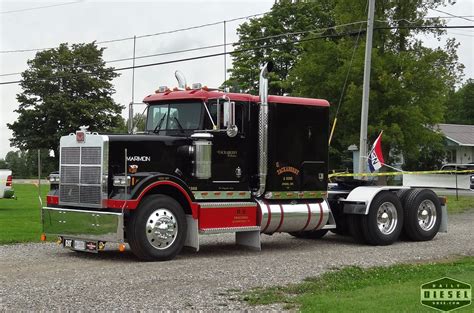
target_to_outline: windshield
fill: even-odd
[[[182,102],[178,103],[174,102],[172,103],[163,103],[151,104],[148,109],[146,130],[152,132],[158,133],[162,131],[176,131],[179,133],[183,133],[187,130],[194,130],[199,128],[201,118],[202,102]]]

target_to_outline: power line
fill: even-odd
[[[225,46],[240,45],[248,43],[255,42],[267,39],[270,39],[295,35],[301,35],[306,34],[312,32],[320,32],[340,28],[347,26],[362,24],[366,21],[357,21],[355,22],[347,23],[324,28],[319,28],[296,32],[290,32],[276,35],[272,35],[243,41],[212,45],[201,47],[192,48],[159,53],[147,55],[139,56],[134,58],[132,57],[110,60],[105,63],[111,63],[127,61],[147,58],[161,56],[191,52],[208,49],[216,48],[220,48]],[[22,74],[20,72],[14,73],[0,74],[0,77],[18,75]],[[96,65],[99,63],[90,63],[88,64],[82,64],[76,66],[78,67],[83,67]]]
[[[474,25],[459,25],[451,26],[445,25],[447,26],[396,26],[378,27],[373,28],[375,29],[470,29],[474,28]]]
[[[41,9],[54,7],[63,6],[67,5],[76,4],[80,2],[83,2],[83,0],[78,0],[76,1],[63,3],[36,7],[13,10],[5,11],[0,12],[0,14],[6,14],[22,12],[28,11]]]
[[[129,70],[133,68],[140,68],[152,66],[162,65],[181,62],[221,56],[228,54],[240,53],[257,49],[273,47],[294,43],[304,42],[317,39],[335,37],[341,37],[347,35],[355,35],[361,33],[357,31],[338,34],[331,34],[319,37],[289,41],[281,43],[266,45],[244,49],[240,49],[224,53],[211,54],[187,58],[173,60],[153,63],[139,65],[114,69],[111,71],[118,71]],[[474,26],[458,25],[460,26],[404,26],[382,27],[374,27],[374,30],[383,29],[431,29],[438,28],[436,29],[466,28],[474,28]],[[78,73],[76,74],[69,74],[65,76],[53,76],[49,78],[42,78],[45,79],[51,79],[68,77],[72,77],[78,75],[95,75],[92,73]],[[21,82],[21,80],[0,82],[0,85],[12,84]],[[192,48],[195,50],[207,49],[209,47],[202,47],[200,48]],[[84,66],[96,65],[96,63],[83,65]],[[147,56],[146,57],[156,56],[160,54],[156,54]],[[266,38],[264,37],[260,39],[255,39],[252,41],[256,41]],[[227,45],[235,44],[239,44],[239,42],[234,43],[230,43]],[[122,61],[126,59],[121,59],[119,60],[112,60],[115,61]],[[168,52],[167,54],[177,53],[175,52]],[[286,33],[290,35],[295,33]],[[215,45],[219,47],[223,45]],[[270,37],[276,37],[274,36],[267,36]],[[297,33],[303,33],[302,31]]]
[[[431,9],[431,10],[441,13],[446,14],[452,17],[459,18],[472,22],[474,22],[474,20],[467,18],[467,17],[455,15],[448,12],[443,11],[438,9]]]
[[[337,119],[340,109],[348,80],[352,68],[353,60],[354,60],[359,41],[362,30],[363,24],[361,24],[359,28],[359,30],[353,49],[348,69],[346,73],[346,74],[341,92],[338,103],[331,130],[329,134],[329,139],[328,144],[330,147],[335,128],[337,123]],[[364,12],[366,12],[368,8],[370,0],[368,0]]]
[[[215,22],[203,24],[177,29],[155,33],[136,36],[137,39],[164,35],[187,31],[206,27],[218,25],[223,23],[224,21]],[[19,53],[40,51],[58,48],[58,47],[48,48],[34,48],[26,49],[6,50],[0,51],[0,54],[15,53]],[[102,44],[119,42],[124,41],[133,40],[134,36],[130,37],[126,37],[101,41],[96,41],[96,44]],[[225,20],[226,23],[244,19],[248,19],[266,14],[267,12],[263,12],[265,13],[260,13],[241,17],[235,18],[229,20]]]
[[[193,26],[172,30],[142,35],[136,36],[137,40],[138,39],[157,36],[176,33],[212,26],[218,25],[224,23],[232,22],[244,19],[247,19],[267,14],[268,12],[261,13],[240,17],[235,18],[227,20],[214,22]],[[48,48],[36,48],[24,49],[6,50],[0,51],[0,54],[15,53],[19,53],[39,51],[58,48],[56,47],[50,47]],[[133,36],[129,37],[125,37],[116,39],[105,40],[101,41],[96,41],[97,44],[102,44],[119,42],[133,40]],[[470,16],[457,16],[450,14],[452,18],[465,18]],[[431,19],[438,18],[445,18],[443,17],[426,17]],[[80,1],[75,1],[80,2],[84,0],[79,0]],[[75,3],[75,2],[71,2],[70,4]],[[446,14],[448,13],[442,12],[440,12]],[[414,22],[408,21],[410,23]]]
[[[338,34],[332,34],[311,38],[307,38],[281,43],[272,44],[249,48],[243,49],[239,49],[227,52],[223,52],[192,57],[172,60],[160,62],[150,63],[132,66],[125,67],[114,69],[109,69],[107,70],[112,72],[129,70],[133,69],[149,67],[169,64],[196,60],[216,57],[225,55],[226,54],[230,54],[241,53],[258,49],[268,48],[297,43],[315,40],[325,38],[332,38],[346,36],[350,36],[358,34],[358,31],[354,32],[349,32]],[[93,73],[77,73],[75,74],[69,74],[65,75],[53,76],[45,78],[38,78],[41,80],[51,80],[61,78],[73,77],[83,75],[88,75],[93,76],[98,75]],[[21,83],[23,81],[21,80],[14,81],[0,82],[0,85],[4,85]]]

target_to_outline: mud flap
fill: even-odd
[[[193,218],[192,215],[186,215],[187,228],[187,232],[185,241],[184,245],[185,247],[189,247],[193,249],[197,252],[199,251],[199,237],[198,224],[198,220]]]

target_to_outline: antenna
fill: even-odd
[[[184,75],[181,71],[177,70],[175,72],[175,76],[178,82],[178,86],[180,90],[185,90],[187,85],[185,76]]]

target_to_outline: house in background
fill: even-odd
[[[446,138],[447,146],[447,152],[446,161],[449,163],[463,164],[474,163],[474,125],[441,124],[438,124],[439,130],[444,136]]]

